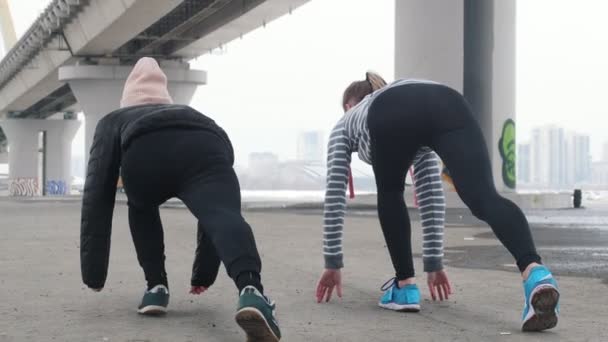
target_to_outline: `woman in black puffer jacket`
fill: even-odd
[[[260,277],[261,263],[252,231],[241,215],[241,202],[239,184],[233,169],[234,156],[229,137],[213,120],[187,106],[174,105],[167,89],[167,78],[153,58],[141,58],[125,83],[121,108],[105,116],[97,126],[90,154],[83,199],[81,229],[81,267],[84,284],[98,292],[104,287],[108,268],[111,228],[117,181],[120,173],[128,199],[129,223],[139,262],[149,286],[137,311],[143,314],[165,313],[169,298],[162,227],[158,207],[173,196],[181,199],[199,221],[197,247],[193,269],[191,293],[200,294],[215,281],[221,260],[238,288],[240,295],[237,321],[250,337],[257,337],[264,341],[278,341],[281,334],[273,316],[274,306],[264,295]]]

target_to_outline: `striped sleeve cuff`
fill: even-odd
[[[442,259],[441,257],[424,257],[423,260],[424,268],[424,272],[435,272],[443,270],[443,266]]]
[[[340,269],[344,267],[343,260],[343,255],[341,254],[339,255],[324,255],[325,263],[325,268],[328,269]]]

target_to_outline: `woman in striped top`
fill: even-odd
[[[332,132],[328,146],[328,169],[324,219],[324,244],[325,270],[317,286],[317,301],[329,300],[335,287],[341,297],[342,231],[346,206],[346,190],[351,153],[357,152],[361,160],[372,165],[376,179],[380,223],[396,274],[395,281],[386,284],[385,293],[378,304],[384,308],[402,311],[419,311],[420,293],[415,285],[411,248],[411,228],[404,200],[404,186],[407,169],[414,163],[416,173],[416,191],[421,203],[425,269],[429,274],[428,282],[432,293],[437,290],[442,299],[450,293],[449,281],[441,266],[443,231],[444,200],[440,180],[440,166],[432,151],[436,151],[449,169],[457,192],[475,216],[488,223],[498,238],[516,260],[523,277],[526,301],[523,330],[542,330],[554,327],[557,322],[557,304],[559,296],[556,283],[548,269],[540,264],[541,259],[536,251],[526,217],[516,205],[498,194],[494,184],[488,151],[480,128],[464,98],[457,91],[435,82],[415,80],[398,80],[388,86],[380,76],[369,72],[365,81],[353,82],[345,91],[343,101],[345,113]]]
[[[352,152],[358,152],[359,159],[372,165],[370,135],[367,126],[368,109],[371,102],[369,98],[378,95],[386,84],[383,79],[373,73],[368,73],[367,80],[362,82],[355,82],[344,94],[343,105],[346,114],[337,124],[330,135],[328,147],[328,167],[324,225],[324,245],[325,267],[329,269],[339,269],[343,267],[342,234],[346,202],[346,190]],[[423,231],[423,257],[424,271],[428,273],[428,284],[433,300],[438,297],[442,300],[448,297],[451,289],[442,265],[443,249],[443,233],[445,210],[445,201],[441,179],[441,170],[438,158],[434,152],[427,147],[420,147],[416,152],[413,163],[415,172],[414,176],[415,188],[418,199]],[[411,250],[409,229],[394,231],[400,235],[386,240],[392,243],[400,243],[400,254],[391,254],[400,286],[410,285],[409,288],[416,289],[415,284],[413,260]],[[405,202],[397,213],[404,216],[398,220],[400,225],[404,226],[409,223]],[[400,178],[400,185],[395,188],[399,190],[402,203],[407,167]],[[406,307],[410,311],[419,311],[419,303],[411,303]],[[362,98],[373,90],[380,90],[370,96]],[[401,84],[409,81],[400,81],[395,84]],[[338,287],[338,296],[342,290]]]

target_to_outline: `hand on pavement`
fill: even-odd
[[[447,300],[449,295],[452,294],[451,286],[448,279],[447,273],[443,270],[440,271],[427,273],[427,284],[430,290],[431,296],[434,301],[438,298],[442,301]]]
[[[207,287],[199,286],[192,286],[190,292],[188,293],[195,295],[199,295],[203,293],[208,289]]]
[[[338,297],[342,298],[342,290],[341,273],[340,269],[326,269],[321,276],[318,282],[316,293],[317,302],[320,303],[325,299],[325,302],[329,302],[331,298],[333,292],[335,287]]]

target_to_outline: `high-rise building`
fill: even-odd
[[[551,125],[535,128],[532,132],[529,150],[530,156],[530,183],[544,188],[561,189],[568,188],[574,185],[588,183],[592,181],[592,161],[590,149],[590,136],[567,131],[560,127]]]
[[[603,161],[599,162],[594,162],[592,166],[592,183],[595,185],[599,185],[608,186],[608,161]]]
[[[566,161],[566,145],[564,129],[556,126],[544,126],[533,130],[530,150],[531,166],[531,182],[542,187],[559,188],[565,186],[567,182]]]
[[[531,171],[530,148],[530,144],[519,144],[517,152],[517,160],[516,164],[517,166],[517,184],[526,184],[530,183],[531,179]]]
[[[535,185],[542,185],[544,180],[548,180],[548,175],[546,175],[546,168],[543,167],[546,163],[547,156],[542,153],[541,134],[540,129],[534,128],[531,133],[530,152],[530,181]]]
[[[567,185],[586,183],[591,181],[591,163],[592,161],[590,149],[590,137],[587,135],[577,134],[568,134],[567,147],[567,153],[565,157],[566,161],[567,176]]]
[[[608,141],[606,141],[603,145],[602,161],[607,162],[608,162]]]
[[[305,131],[307,132],[302,132],[298,135],[297,146],[297,155],[296,159],[302,161],[323,161],[324,149],[325,149],[324,142],[323,132],[319,131]]]

